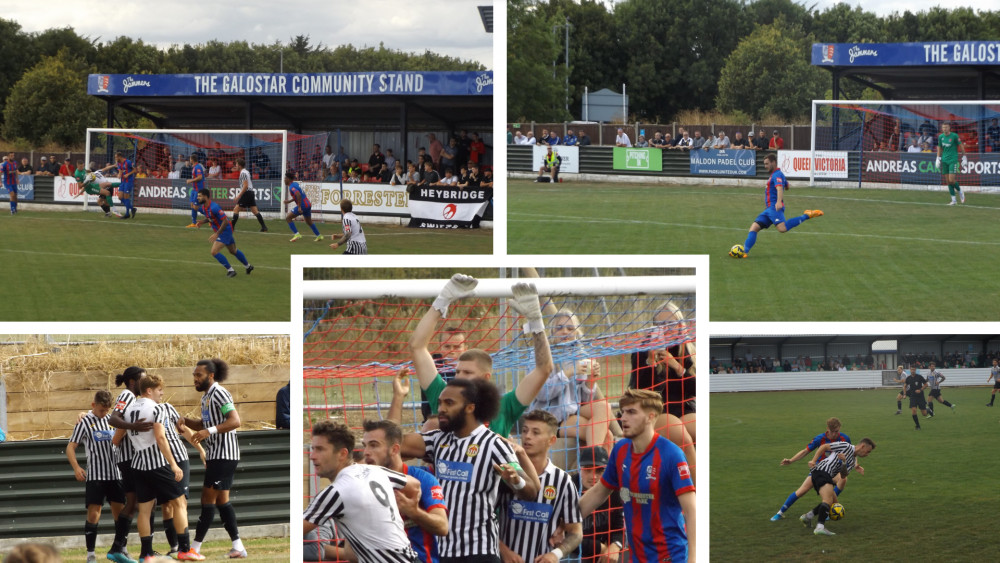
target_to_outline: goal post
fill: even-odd
[[[695,357],[697,314],[694,276],[648,276],[508,278],[479,279],[474,294],[450,303],[446,316],[435,326],[429,348],[443,377],[452,377],[457,366],[456,345],[486,351],[492,359],[491,379],[504,392],[511,392],[536,366],[532,338],[523,328],[524,320],[508,303],[514,283],[532,283],[537,288],[555,369],[528,410],[542,405],[570,428],[570,438],[561,439],[549,452],[554,463],[568,470],[578,467],[580,452],[601,434],[613,441],[617,425],[613,421],[618,399],[635,375],[667,368],[646,363],[655,351],[670,350],[676,360],[691,370],[671,384],[682,390],[684,399],[668,400],[667,409],[690,416],[668,423],[686,440],[682,447],[694,449]],[[360,436],[363,420],[386,418],[393,394],[393,380],[403,367],[409,369],[410,390],[404,400],[402,418],[405,431],[420,431],[428,409],[414,373],[409,343],[412,333],[446,283],[447,279],[379,280],[304,281],[302,318],[303,328],[303,429],[307,437],[314,422],[332,418],[345,423]],[[306,494],[317,492],[320,479],[306,469]],[[510,435],[519,433],[515,423]]]
[[[941,171],[936,165],[938,136],[944,123],[948,123],[964,147],[968,162],[960,167],[957,181],[971,192],[1000,193],[1000,135],[1000,103],[993,101],[949,101],[813,100],[812,107],[809,178],[810,186],[833,177],[824,170],[825,157],[832,154],[846,157],[850,174],[842,183],[859,187],[933,190],[946,189]]]
[[[251,176],[258,207],[267,218],[277,218],[287,213],[282,178],[285,171],[308,166],[316,145],[327,146],[328,134],[298,135],[282,130],[121,129],[105,128],[87,128],[85,163],[96,170],[114,162],[116,153],[120,151],[132,162],[137,174],[133,194],[134,205],[143,210],[164,213],[189,214],[190,208],[189,197],[194,186],[185,181],[190,178],[190,158],[193,154],[205,169],[206,177],[205,186],[213,192],[213,199],[226,209],[231,209],[239,192],[237,158],[243,158]],[[96,196],[83,197],[85,209],[96,200]]]

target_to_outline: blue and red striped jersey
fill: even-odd
[[[2,172],[3,178],[3,185],[7,187],[16,187],[18,183],[16,173],[17,167],[15,163],[10,161],[7,161],[0,164],[0,172]]]
[[[402,473],[415,477],[421,484],[421,497],[418,504],[424,511],[429,511],[434,508],[447,508],[444,501],[443,490],[439,480],[424,468],[417,466],[410,467],[404,463]],[[417,553],[421,563],[439,563],[436,537],[420,528],[417,524],[404,516],[404,526],[412,547]]]
[[[292,182],[289,186],[289,193],[298,206],[302,207],[304,209],[311,208],[311,203],[306,195],[297,182]]]
[[[192,167],[192,179],[200,177],[200,179],[193,182],[194,191],[197,192],[206,186],[204,181],[206,176],[205,169],[202,164],[198,163]]]
[[[133,171],[133,164],[130,159],[125,159],[123,162],[117,165],[119,172],[119,176],[121,179],[121,188],[127,188],[134,185],[134,175],[130,175]]]
[[[825,432],[818,435],[811,440],[807,446],[808,451],[813,451],[817,448],[826,443],[830,443],[842,441],[844,442],[851,443],[850,438],[845,434],[839,433],[836,439],[830,439]]]
[[[783,172],[779,169],[775,169],[768,180],[765,197],[766,208],[775,208],[778,198],[777,193],[777,188],[780,184],[783,190],[787,188],[787,180]]]
[[[619,491],[623,504],[626,531],[632,550],[632,561],[636,563],[654,563],[664,561],[683,563],[687,561],[687,540],[684,517],[678,497],[695,489],[687,461],[682,450],[668,439],[658,435],[644,452],[637,454],[632,452],[632,442],[629,438],[619,441],[613,449],[601,480],[604,487]]]
[[[208,219],[212,227],[213,231],[218,232],[223,224],[227,224],[227,217],[220,206],[215,202],[211,202],[211,205],[203,205],[200,210]]]

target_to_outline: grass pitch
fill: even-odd
[[[940,561],[984,561],[996,558],[995,531],[982,523],[991,521],[995,513],[993,469],[1000,463],[1000,451],[996,446],[1000,406],[987,409],[990,387],[942,388],[944,398],[958,405],[955,412],[937,403],[937,417],[921,421],[922,431],[916,432],[905,399],[903,414],[895,416],[897,389],[784,392],[712,393],[711,398],[710,546],[712,561],[907,561],[928,558]],[[797,518],[820,503],[814,490],[798,500],[777,523],[768,520],[805,478],[811,456],[785,467],[779,466],[781,459],[792,456],[825,429],[825,419],[837,416],[854,443],[869,436],[878,446],[867,458],[859,458],[866,475],[852,471],[840,500],[848,512],[843,520],[829,523],[828,528],[838,535],[830,537],[814,536]]]
[[[248,277],[242,265],[224,249],[223,253],[240,275],[227,279],[224,268],[210,255],[210,227],[186,229],[189,216],[143,214],[141,208],[136,219],[104,218],[103,213],[20,211],[16,216],[0,215],[0,258],[6,290],[0,321],[288,321],[292,254],[341,254],[329,248],[331,234],[341,234],[340,223],[316,223],[325,240],[316,243],[306,223],[296,222],[303,238],[292,244],[286,222],[274,219],[266,221],[271,232],[261,234],[253,215],[242,216],[236,231],[237,246],[256,268]],[[492,230],[433,230],[365,224],[369,252],[378,254],[437,253],[492,253]]]
[[[248,553],[248,557],[258,562],[267,563],[288,563],[290,555],[289,538],[243,538],[244,545]],[[208,560],[223,560],[232,548],[231,542],[227,540],[206,542],[202,545],[201,552]],[[85,548],[63,549],[60,554],[63,561],[86,561],[87,553]],[[161,526],[154,530],[154,550],[163,550],[165,544]],[[108,547],[98,545],[95,552],[98,557],[98,562],[106,560],[104,556]],[[133,557],[137,557],[140,546],[130,541],[129,548]],[[193,540],[193,528],[190,528]]]
[[[965,205],[948,206],[948,192],[805,188],[794,183],[786,196],[786,217],[798,216],[805,209],[823,209],[825,216],[809,220],[784,235],[771,228],[761,232],[748,260],[734,260],[727,255],[731,246],[743,243],[750,225],[763,208],[763,179],[751,187],[576,183],[536,184],[529,181],[510,181],[508,189],[508,253],[515,254],[710,254],[711,318],[715,321],[951,321],[994,320],[1000,316],[1000,300],[995,298],[996,276],[992,257],[1000,248],[997,236],[1000,196],[970,193]]]

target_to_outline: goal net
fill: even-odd
[[[810,181],[832,177],[821,164],[845,154],[848,164],[848,183],[861,187],[883,187],[917,189],[946,189],[944,179],[936,164],[938,137],[945,122],[957,134],[967,153],[967,164],[961,166],[957,178],[964,190],[994,193],[1000,189],[1000,104],[993,102],[922,101],[918,102],[884,101],[814,101],[812,105],[812,130],[811,149],[815,165],[810,167]]]
[[[133,204],[140,209],[186,214],[190,212],[189,196],[194,185],[186,182],[191,178],[190,156],[194,155],[205,170],[205,187],[212,191],[213,197],[224,209],[231,209],[239,192],[237,158],[243,158],[251,175],[258,208],[267,217],[273,218],[285,213],[282,178],[285,170],[296,170],[301,166],[309,166],[316,147],[327,145],[327,134],[311,135],[296,135],[283,130],[179,130],[157,129],[105,129],[89,128],[87,138],[85,163],[97,170],[115,162],[115,153],[120,152],[133,163],[136,173]],[[85,206],[94,205],[96,195],[85,199]],[[107,175],[116,174],[113,168]]]
[[[474,296],[452,302],[446,319],[439,322],[429,347],[444,378],[454,373],[455,344],[486,350],[493,358],[492,380],[504,392],[511,391],[535,367],[532,340],[522,333],[522,318],[507,305],[513,283],[533,282],[538,289],[554,364],[563,377],[549,377],[538,397],[565,397],[564,388],[572,389],[567,401],[551,400],[544,407],[566,424],[570,419],[560,415],[578,409],[570,433],[582,438],[561,438],[550,451],[552,461],[569,472],[577,469],[586,439],[597,435],[591,425],[606,432],[610,444],[621,434],[616,422],[617,400],[633,379],[643,385],[656,367],[649,364],[658,351],[669,350],[691,369],[671,384],[684,396],[668,405],[678,416],[669,423],[679,436],[694,468],[694,345],[697,320],[693,276],[559,277],[508,279],[480,279]],[[311,425],[326,418],[344,422],[357,433],[359,448],[363,420],[386,418],[393,392],[392,382],[400,368],[412,366],[408,343],[411,333],[448,280],[304,281],[303,327],[304,443],[309,445]],[[406,432],[419,431],[427,413],[418,381],[410,369],[410,392],[404,403],[402,422]],[[304,452],[305,504],[325,485],[315,473]],[[589,378],[597,383],[601,393],[587,396],[575,382]],[[610,411],[600,429],[602,407]],[[510,434],[516,440],[516,423]]]

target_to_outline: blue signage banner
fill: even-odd
[[[137,205],[165,208],[189,208],[191,185],[180,179],[166,179],[145,178],[136,180],[135,196]],[[254,180],[254,190],[258,208],[263,211],[280,211],[281,201],[281,183],[277,181]],[[240,190],[237,180],[207,180],[206,185],[212,192],[212,199],[221,205],[228,212],[235,203],[235,199]]]
[[[756,152],[752,150],[740,149],[716,150],[698,150],[690,150],[690,173],[698,175],[729,176],[756,176]]]
[[[419,72],[393,71],[389,72],[314,73],[227,73],[159,75],[139,74],[91,74],[88,78],[88,94],[98,96],[230,96],[251,95],[296,97],[307,96],[425,95],[430,96],[493,96],[493,71],[471,72]]]
[[[17,191],[19,201],[34,201],[34,176],[28,175],[19,175]],[[6,199],[9,198],[9,191],[0,183],[0,198]]]
[[[945,65],[1000,65],[1000,41],[942,41],[938,42],[903,43],[844,43],[828,44],[814,43],[812,47],[812,64],[820,66],[912,66]]]

